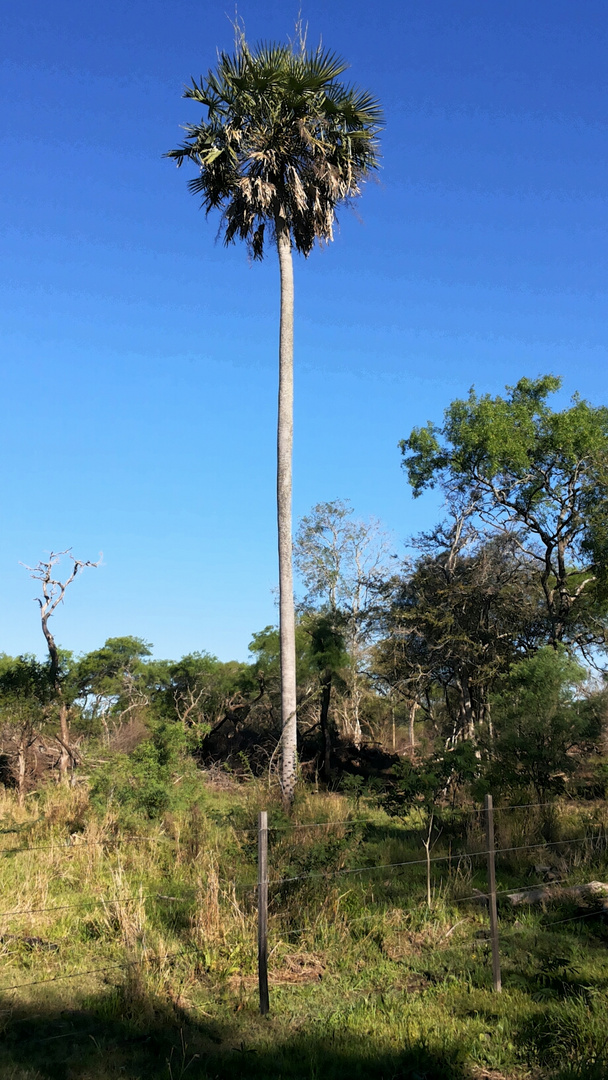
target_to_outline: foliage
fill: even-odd
[[[574,773],[579,758],[597,732],[594,719],[585,708],[580,692],[586,673],[564,650],[547,646],[513,666],[493,704],[494,741],[488,746],[492,759],[487,781],[494,789],[509,792],[533,788],[540,802],[563,791],[569,777]]]
[[[378,615],[384,638],[377,644],[372,667],[379,682],[406,700],[414,700],[436,724],[444,738],[477,737],[488,717],[490,693],[514,662],[546,640],[546,621],[543,617],[542,597],[529,562],[512,539],[501,535],[486,539],[465,519],[459,516],[416,541],[421,555],[383,585],[383,606]]]
[[[278,626],[268,625],[260,631],[254,633],[248,648],[252,655],[254,671],[263,673],[270,686],[274,681],[278,681],[280,644],[279,631]],[[310,636],[300,621],[296,626],[296,652],[297,676],[299,684],[306,684],[310,678],[312,669],[310,650]]]
[[[453,800],[460,787],[471,783],[480,773],[480,764],[471,741],[457,743],[454,748],[435,755],[417,764],[404,757],[392,768],[392,777],[382,802],[389,813],[400,816],[407,815],[416,805],[438,816],[441,808],[439,800],[445,800],[451,795]]]
[[[334,611],[340,611],[348,623],[365,620],[371,599],[370,591],[377,580],[386,572],[388,562],[387,539],[377,520],[361,521],[354,518],[352,506],[344,500],[316,504],[309,514],[301,517],[294,543],[294,563],[307,590],[301,606],[306,609],[318,606]]]
[[[325,611],[321,611],[305,616],[302,620],[302,628],[309,635],[310,665],[322,674],[330,673],[335,677],[348,663],[348,654],[346,650],[342,621],[338,614]]]
[[[561,379],[548,374],[535,380],[521,379],[506,397],[477,396],[472,389],[467,400],[455,400],[446,410],[442,428],[430,423],[424,428],[415,428],[401,444],[405,467],[415,496],[439,483],[451,499],[462,502],[493,530],[512,535],[535,564],[550,624],[549,641],[571,641],[584,648],[606,642],[605,610],[608,582],[606,523],[608,516],[608,407],[591,405],[575,396],[569,408],[554,412],[545,399],[560,388]]]
[[[266,234],[275,237],[279,220],[287,228],[296,250],[308,256],[316,241],[331,241],[337,205],[358,196],[360,180],[378,166],[377,132],[382,119],[380,107],[371,95],[338,82],[347,67],[343,60],[321,47],[311,53],[288,45],[262,44],[252,50],[242,38],[234,55],[221,52],[216,69],[186,88],[184,96],[202,104],[207,112],[206,120],[185,126],[187,137],[181,147],[166,154],[180,165],[188,159],[198,166],[200,175],[188,183],[191,191],[201,197],[201,204],[206,213],[218,208],[223,216],[225,244],[238,238],[245,241],[253,258],[263,258]]]
[[[41,662],[31,655],[24,655],[14,658],[2,653],[0,657],[0,709],[4,701],[18,699],[27,700],[40,706],[48,704],[53,699],[53,690],[48,662]],[[64,653],[63,658],[65,667],[69,654]]]
[[[150,819],[156,819],[169,809],[173,800],[171,778],[180,766],[184,767],[183,755],[185,740],[183,729],[178,725],[162,722],[154,725],[150,737],[141,742],[129,755],[116,753],[93,771],[91,777],[91,798],[93,805],[100,809],[114,806],[118,809],[124,808],[128,812],[142,813]]]

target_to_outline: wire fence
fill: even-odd
[[[472,851],[459,851],[433,856],[428,849],[425,857],[359,866],[342,866],[282,876],[259,878],[257,882],[215,877],[217,884],[232,890],[257,893],[259,920],[263,896],[266,904],[264,926],[268,925],[268,888],[273,889],[275,897],[282,887],[309,881],[329,881],[346,876],[396,872],[402,873],[409,867],[426,867],[429,885],[432,868],[441,863],[459,866],[462,860],[485,859],[495,867],[496,856],[578,846],[588,849],[600,840],[606,843],[606,829],[599,823],[594,833],[558,840],[494,847],[493,825],[484,848]],[[122,896],[104,895],[65,903],[27,907],[17,907],[0,912],[1,920],[73,911],[115,907],[154,900],[162,903],[192,905],[197,903],[197,890],[191,886],[180,896],[151,889],[142,881],[134,892]],[[113,960],[104,965],[0,986],[0,994],[54,982],[110,973],[119,969],[126,971],[133,967],[159,964],[182,957],[198,958],[201,952],[194,943],[185,948],[156,955],[146,952],[138,959]],[[0,855],[46,851],[62,854],[93,848],[110,849],[117,845],[155,843],[176,844],[172,838],[164,835],[130,835],[96,840],[78,838],[66,843],[51,843],[0,849]],[[540,889],[546,894],[564,898],[568,887],[584,889],[580,884],[573,884],[569,875],[510,888],[475,890],[468,895],[449,897],[452,904],[481,903],[491,908],[497,897],[530,894]],[[258,835],[258,845],[267,845],[268,833],[289,835],[300,830],[348,828],[352,829],[372,824],[382,831],[392,826],[375,818],[349,818],[343,820],[272,825],[262,828],[233,828],[235,834]],[[605,905],[557,920],[543,916],[543,929],[579,922],[608,912],[608,900]],[[278,925],[271,921],[269,931],[280,939],[318,932],[316,921],[295,928]],[[358,916],[346,916],[347,924],[369,923],[393,914],[395,909],[375,907]],[[554,806],[550,803],[528,803],[492,808],[490,799],[489,808],[497,813]],[[466,810],[469,815],[489,815],[487,806],[483,809]],[[268,946],[266,940],[258,945],[258,955]],[[272,913],[273,921],[282,918],[279,910]],[[0,941],[13,937],[0,932]],[[496,933],[493,947],[499,948]],[[40,939],[28,939],[38,944]],[[451,934],[457,924],[446,933]]]

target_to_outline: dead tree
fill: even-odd
[[[85,567],[98,567],[102,557],[97,562],[77,560],[71,553],[70,548],[57,553],[51,551],[47,561],[41,561],[33,568],[23,564],[33,578],[41,583],[43,596],[34,598],[40,608],[42,630],[46,641],[50,660],[49,676],[58,710],[59,722],[59,734],[55,736],[60,748],[59,767],[61,782],[67,782],[68,768],[76,763],[76,754],[70,743],[70,729],[69,706],[65,699],[62,686],[60,656],[54,637],[49,628],[49,620],[63,600],[68,587]],[[65,554],[72,560],[73,566],[71,573],[63,583],[54,577],[54,568]]]

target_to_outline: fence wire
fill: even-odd
[[[0,987],[0,994],[18,989],[78,978],[93,974],[106,974],[118,968],[126,969],[133,967],[156,962],[160,963],[191,954],[192,949],[184,949],[176,952],[143,957],[137,960],[110,961],[109,966],[82,970],[77,972],[61,974],[43,979],[28,981],[8,986]]]
[[[326,880],[346,875],[382,872],[445,862],[453,863],[465,858],[469,859],[527,851],[536,851],[571,845],[593,843],[598,836],[587,835],[563,840],[516,845],[496,849],[454,853],[357,867],[344,867],[334,870],[298,874],[275,879],[267,883],[273,888],[305,880]],[[64,904],[0,912],[0,918],[6,919],[46,913],[107,907],[154,899],[171,903],[190,903],[196,895],[173,896],[156,891],[144,893],[140,890],[137,894],[122,897],[106,896]],[[171,960],[192,954],[194,947],[156,956],[146,956],[136,960],[117,960],[101,966],[0,987],[2,993],[54,982],[110,973],[116,970]],[[132,835],[120,837],[107,837],[101,840],[75,840],[62,844],[54,843],[1,849],[0,855],[45,851],[68,854],[95,847],[111,847],[133,843],[176,843],[168,836]],[[268,832],[285,833],[301,829],[355,828],[372,823],[382,828],[386,823],[369,818],[270,826]],[[565,883],[568,879],[562,878],[554,881],[496,891],[498,896],[516,892],[525,893],[540,888],[550,889]],[[603,913],[601,908],[564,919],[554,920],[541,928],[549,931],[552,927],[581,921]],[[249,882],[220,878],[218,883],[231,888],[255,892],[259,885]],[[391,908],[346,919],[348,925],[384,917]],[[495,812],[546,807],[553,803],[527,803],[494,808]],[[271,927],[279,936],[290,936],[315,931],[314,924],[289,930]],[[454,898],[448,902],[460,903],[490,899],[491,893],[477,891],[469,896]],[[258,833],[256,828],[233,831],[247,833]],[[484,814],[484,809],[465,811],[472,814]]]

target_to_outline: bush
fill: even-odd
[[[181,763],[181,756],[184,749],[184,733],[181,725],[162,722],[156,724],[148,739],[138,745],[130,754],[115,753],[92,774],[91,793],[91,803],[99,809],[106,809],[109,802],[143,814],[150,819],[157,819],[170,808],[174,798],[174,790],[171,780],[172,773]]]

